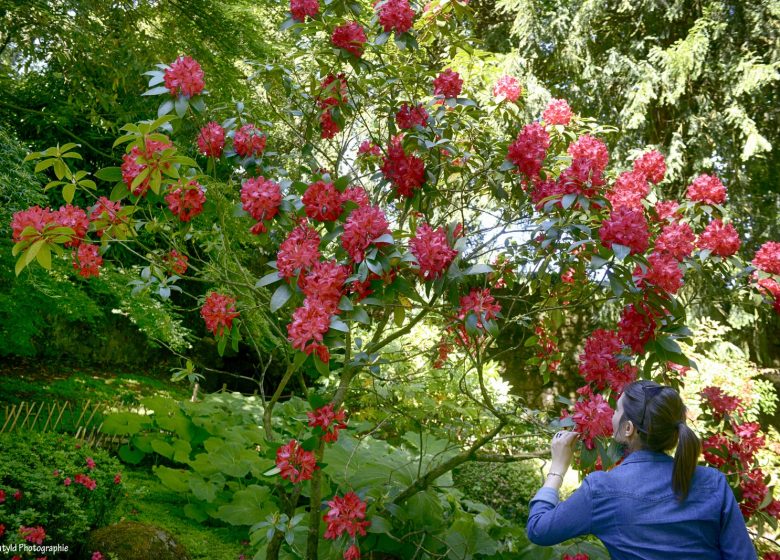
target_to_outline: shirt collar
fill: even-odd
[[[665,453],[645,450],[639,450],[631,453],[622,461],[622,464],[637,462],[670,462],[674,459]]]

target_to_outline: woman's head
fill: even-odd
[[[686,409],[678,392],[671,387],[663,386],[651,381],[637,381],[626,386],[618,402],[613,419],[614,438],[619,442],[628,445],[631,450],[645,449],[658,452],[669,450],[676,447],[672,485],[675,491],[683,500],[687,495],[691,478],[694,473],[701,447],[698,437],[686,424]]]

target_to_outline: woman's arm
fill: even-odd
[[[574,432],[562,431],[555,434],[551,444],[552,463],[544,484],[531,501],[530,512],[527,527],[527,534],[532,543],[543,545],[552,545],[574,537],[591,532],[592,507],[590,487],[587,481],[565,502],[559,503],[558,493],[565,475],[571,463],[573,455],[573,445],[580,436]]]
[[[722,473],[718,473],[721,490],[723,496],[721,514],[721,521],[720,546],[722,558],[732,560],[757,560],[757,553],[748,534],[743,516],[735,498],[734,494],[725,477]]]

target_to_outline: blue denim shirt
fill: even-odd
[[[647,451],[636,451],[628,456],[621,465],[608,472],[595,472],[587,476],[578,490],[566,500],[559,503],[557,490],[542,487],[531,501],[527,530],[529,539],[536,544],[549,546],[580,535],[593,534],[604,543],[613,560],[722,560],[757,560],[757,555],[747,532],[743,517],[724,475],[718,470],[707,467],[696,467],[688,497],[682,502],[678,501],[671,488],[673,459],[666,454]]]

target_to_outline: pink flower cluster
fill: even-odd
[[[474,288],[468,294],[460,298],[460,307],[458,311],[458,319],[465,320],[470,313],[474,313],[477,318],[477,324],[478,328],[484,328],[483,321],[489,321],[495,319],[501,310],[501,306],[495,300],[491,294],[489,288],[482,289]]]
[[[367,38],[363,28],[356,20],[336,27],[333,32],[331,38],[331,43],[335,46],[344,50],[359,58],[362,56]]]
[[[587,382],[592,384],[598,389],[609,387],[615,392],[621,392],[626,385],[636,379],[637,369],[629,364],[625,363],[620,364],[619,355],[623,348],[617,332],[598,329],[586,340],[583,353],[579,357],[579,372]]]
[[[103,258],[99,255],[99,246],[88,244],[81,244],[74,251],[72,264],[82,278],[99,277],[99,267],[103,265]]]
[[[335,412],[332,402],[311,412],[306,412],[309,419],[308,425],[311,427],[319,427],[324,433],[322,440],[329,443],[337,441],[339,431],[347,427],[346,421],[346,413],[342,408]]]
[[[335,221],[340,215],[343,209],[343,202],[341,193],[334,187],[333,183],[320,180],[310,184],[303,196],[302,200],[306,214],[310,218],[319,221]]]
[[[369,140],[364,140],[359,147],[358,151],[358,155],[368,155],[377,157],[382,155],[381,148],[373,143]]]
[[[412,27],[415,14],[410,5],[408,0],[383,0],[377,4],[378,18],[380,24],[385,32],[394,32],[398,35],[407,32]]]
[[[188,222],[201,213],[206,200],[205,191],[197,181],[193,180],[186,182],[180,179],[177,184],[171,186],[169,192],[165,195],[165,200],[171,212],[179,218],[183,222]]]
[[[649,238],[648,224],[642,211],[626,208],[619,208],[611,213],[608,219],[604,220],[599,230],[599,235],[605,247],[609,247],[613,244],[618,244],[629,247],[631,254],[643,253],[648,249]]]
[[[420,275],[427,281],[435,279],[442,275],[452,262],[458,253],[449,246],[446,233],[443,227],[434,230],[427,224],[422,224],[417,228],[416,235],[409,242],[410,251],[418,261]]]
[[[267,231],[267,227],[264,222],[272,220],[278,213],[282,200],[281,188],[279,184],[261,176],[255,178],[249,179],[242,184],[240,195],[243,209],[247,211],[253,219],[258,221],[250,230],[253,234],[263,233]]]
[[[107,227],[123,223],[126,220],[118,216],[122,208],[121,203],[112,201],[106,197],[101,196],[96,203],[91,209],[89,216],[90,223],[97,222],[96,227],[96,234],[100,237],[102,237]]]
[[[329,539],[338,539],[344,532],[354,539],[357,535],[365,536],[367,528],[371,525],[371,521],[365,520],[367,504],[363,501],[353,492],[348,492],[342,497],[337,495],[331,500],[327,502],[329,508],[323,518],[327,525],[324,538]]]
[[[354,262],[359,263],[363,261],[366,249],[378,238],[385,234],[390,234],[388,222],[383,211],[378,207],[367,205],[353,210],[348,217],[344,225],[344,232],[341,238],[341,244]]]
[[[164,84],[169,90],[172,96],[184,95],[190,97],[200,94],[203,90],[205,86],[204,79],[204,73],[199,63],[190,57],[186,56],[182,56],[172,63],[165,69],[164,76]]]
[[[672,255],[668,253],[660,253],[654,252],[648,259],[649,266],[646,274],[641,277],[641,281],[646,281],[667,292],[674,294],[683,286],[683,272],[677,259]]]
[[[687,190],[687,198],[690,200],[707,204],[720,204],[724,202],[726,197],[726,188],[718,178],[713,175],[702,174],[695,178]]]
[[[400,136],[396,136],[391,141],[381,167],[384,177],[391,182],[397,195],[409,198],[413,196],[415,190],[421,188],[425,180],[425,166],[422,159],[412,154],[407,154],[404,150]]]
[[[235,152],[241,157],[256,157],[262,155],[265,149],[267,140],[265,135],[253,124],[245,124],[234,133],[233,144]]]
[[[88,476],[84,474],[79,473],[74,476],[74,483],[82,485],[90,491],[94,491],[97,485],[96,481]]]
[[[740,398],[726,394],[720,387],[710,386],[703,389],[700,394],[706,399],[702,403],[705,407],[711,409],[716,421],[722,419],[725,415],[729,415],[736,411],[742,410],[742,402]]]
[[[642,200],[649,194],[650,190],[645,174],[637,171],[622,172],[618,177],[612,190],[608,192],[606,197],[610,202],[613,209],[628,208],[643,211]]]
[[[314,229],[304,223],[294,228],[290,234],[280,246],[277,256],[277,265],[280,275],[285,278],[290,278],[311,267],[318,261],[320,254],[319,250],[320,236]]]
[[[27,541],[41,546],[46,538],[46,534],[44,528],[41,526],[32,527],[20,526],[19,529],[19,535]]]
[[[163,153],[174,148],[170,141],[161,141],[146,139],[145,144],[145,149],[141,150],[138,146],[133,146],[129,153],[124,154],[121,169],[123,181],[135,196],[145,196],[150,186],[150,175],[155,171],[162,171],[170,168],[171,164],[161,160]],[[136,178],[149,167],[151,172],[134,187],[132,185]]]
[[[199,131],[197,139],[197,144],[199,152],[206,156],[218,158],[221,157],[225,142],[225,131],[223,127],[215,121],[211,121]]]
[[[313,452],[304,450],[296,440],[292,439],[285,445],[278,447],[276,455],[276,465],[280,470],[280,475],[283,479],[287,479],[294,484],[311,479],[315,469],[319,468],[316,463],[316,459]]]
[[[495,83],[493,90],[493,95],[499,103],[504,100],[515,102],[520,98],[523,90],[517,78],[508,75],[504,75]]]
[[[542,120],[548,125],[568,125],[570,122],[573,115],[571,109],[566,100],[562,99],[552,99],[542,114]]]
[[[235,305],[236,299],[216,292],[211,292],[207,297],[200,313],[206,324],[207,329],[212,332],[215,336],[220,337],[226,332],[231,330],[233,320],[240,315],[236,310]]]
[[[414,106],[410,106],[404,103],[396,115],[396,123],[400,129],[410,129],[419,126],[425,127],[427,124],[428,114],[424,107],[420,104]]]
[[[507,159],[518,167],[519,171],[532,179],[538,177],[540,171],[550,145],[550,135],[539,123],[535,122],[525,126],[519,134],[514,142],[509,145]]]
[[[758,269],[771,274],[780,275],[780,242],[769,241],[762,245],[757,252],[751,264]]]
[[[609,155],[606,145],[600,140],[589,135],[584,135],[568,146],[568,152],[572,159],[571,165],[563,170],[558,180],[558,187],[560,194],[579,194],[590,197],[596,195],[599,187],[603,186],[605,182],[603,175],[609,160]]]
[[[643,354],[646,343],[654,338],[656,329],[658,326],[657,315],[646,303],[641,303],[637,305],[631,303],[623,309],[618,326],[618,335],[623,344],[628,345],[635,354]]]
[[[448,68],[438,75],[433,81],[434,89],[434,95],[440,95],[446,98],[456,98],[462,92],[463,81],[459,74]]]
[[[584,399],[577,401],[574,405],[574,412],[571,417],[575,425],[575,431],[580,433],[584,444],[587,449],[595,449],[595,438],[612,435],[612,417],[614,412],[601,394],[593,394],[588,390],[581,390]],[[564,410],[562,418],[570,417],[568,411]]]
[[[707,249],[711,251],[711,254],[721,257],[728,257],[733,255],[739,250],[741,243],[738,232],[730,222],[725,224],[719,219],[713,219],[707,226],[699,237],[697,244],[700,249]]]
[[[634,171],[641,173],[653,184],[659,184],[663,179],[666,172],[666,166],[664,156],[655,149],[645,153],[636,159],[633,166]]]
[[[319,10],[319,4],[318,0],[290,0],[290,9],[291,17],[298,22],[304,22],[307,16],[312,18],[318,14]]]
[[[690,256],[694,247],[695,235],[690,227],[687,223],[674,222],[663,227],[661,233],[657,238],[655,244],[655,251],[670,255],[680,262]]]

